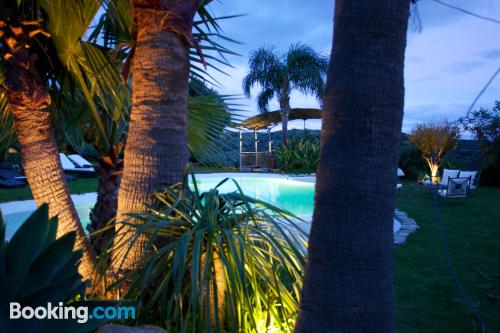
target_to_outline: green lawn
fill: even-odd
[[[406,182],[404,189],[398,196],[397,206],[417,221],[420,229],[409,237],[406,243],[395,250],[395,273],[397,300],[397,326],[399,332],[482,332],[465,306],[455,286],[444,260],[439,228],[434,219],[434,213],[431,193],[418,188],[412,188]],[[449,249],[457,274],[472,301],[476,305],[492,332],[500,332],[500,188],[479,188],[478,193],[465,200],[452,202],[440,202],[442,220],[448,237]]]

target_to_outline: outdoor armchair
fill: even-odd
[[[460,178],[465,177],[469,177],[470,179],[469,189],[472,190],[476,190],[478,186],[479,180],[479,172],[477,171],[460,171],[459,176]]]
[[[447,199],[456,198],[467,198],[469,191],[470,177],[461,177],[453,178],[449,177],[448,180],[447,185],[445,189],[437,189],[440,196]]]

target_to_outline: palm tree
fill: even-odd
[[[116,217],[118,191],[120,184],[123,165],[123,153],[125,134],[128,123],[128,107],[114,114],[101,112],[101,118],[106,127],[111,148],[106,154],[98,129],[81,94],[77,94],[77,98],[72,99],[69,103],[64,103],[60,106],[57,120],[63,125],[62,135],[67,143],[80,154],[85,156],[96,164],[96,171],[98,180],[97,197],[96,203],[90,214],[90,223],[87,227],[90,232],[95,233],[91,240],[98,253],[106,249],[111,242],[113,235],[113,230],[98,232]],[[220,154],[227,145],[223,140],[224,128],[230,125],[231,120],[236,114],[229,97],[220,95],[200,80],[192,78],[189,83],[188,114],[188,145],[191,158],[201,162],[210,163],[212,157]],[[130,105],[131,95],[127,94],[123,105]]]
[[[96,203],[90,213],[90,223],[86,228],[91,234],[90,241],[98,254],[108,247],[113,234],[112,229],[103,233],[94,233],[107,225],[109,221],[116,217],[117,201],[117,195],[120,183],[123,164],[122,153],[123,155],[124,140],[129,114],[130,92],[123,94],[123,104],[121,109],[111,113],[99,111],[101,121],[107,131],[105,141],[97,128],[99,128],[88,107],[85,103],[85,97],[76,90],[72,99],[66,100],[58,105],[57,120],[61,125],[60,132],[64,145],[68,145],[77,152],[91,161],[95,166],[98,182]],[[109,149],[105,146],[104,142],[109,142]],[[116,73],[118,73],[119,66],[116,66]]]
[[[404,101],[404,59],[410,0],[364,0],[352,1],[336,0],[333,52],[325,92],[320,162],[316,185],[315,206],[309,241],[309,251],[301,302],[301,309],[295,332],[394,332],[393,257],[393,219],[395,204],[395,178]]]
[[[129,36],[133,36],[133,46],[125,67],[126,74],[131,67],[132,77],[132,108],[124,155],[124,167],[118,196],[117,225],[121,227],[119,239],[114,239],[117,244],[129,243],[130,247],[126,246],[116,247],[113,256],[113,271],[132,268],[143,253],[147,239],[144,235],[133,241],[134,228],[121,223],[129,219],[128,214],[144,212],[153,200],[153,193],[164,185],[172,185],[182,180],[189,159],[188,144],[188,82],[190,74],[199,77],[196,65],[190,65],[190,60],[196,60],[196,53],[200,53],[199,41],[193,37],[192,30],[201,33],[200,23],[205,24],[210,16],[204,7],[211,1],[191,0],[169,0],[160,2],[153,0],[134,0],[133,5],[135,28],[127,32]],[[211,48],[223,53],[228,51],[210,42],[209,33],[200,38],[210,43]],[[201,22],[194,23],[194,16],[197,12]],[[219,33],[216,22],[211,25],[216,29],[215,36]],[[198,52],[189,51],[192,45]],[[205,64],[202,56],[200,61]]]
[[[116,92],[109,97],[103,92],[115,92],[118,83],[109,77],[111,74],[106,57],[99,47],[83,41],[83,37],[91,21],[101,6],[103,2],[88,0],[75,2],[61,0],[23,1],[7,0],[0,3],[0,98],[8,102],[1,110],[11,113],[21,149],[24,170],[37,205],[48,202],[50,215],[59,217],[58,237],[70,231],[76,231],[77,235],[76,248],[83,249],[83,259],[78,271],[87,279],[94,271],[94,255],[72,202],[58,156],[58,151],[50,118],[50,111],[77,87],[82,91],[93,114],[98,117],[95,99],[102,100],[104,105],[108,100],[119,105],[121,96]],[[70,12],[76,12],[80,15],[66,15]],[[100,126],[101,133],[105,131],[104,127]]]
[[[324,82],[328,68],[328,59],[317,53],[309,47],[299,43],[290,46],[288,53],[282,57],[272,48],[263,47],[255,51],[251,52],[249,62],[249,71],[243,80],[242,86],[244,93],[247,97],[251,97],[251,88],[255,85],[260,85],[262,89],[257,98],[258,108],[260,112],[268,112],[269,103],[274,97],[279,102],[282,121],[282,143],[286,145],[287,139],[287,130],[288,120],[291,108],[290,103],[290,96],[292,92],[296,90],[302,93],[316,96],[320,102],[324,91]]]

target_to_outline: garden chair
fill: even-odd
[[[453,178],[449,177],[448,182],[446,188],[442,189],[438,189],[438,194],[442,197],[448,199],[456,199],[467,198],[469,191],[470,177],[461,177]]]
[[[469,189],[472,191],[473,191],[477,190],[479,182],[479,172],[477,171],[460,171],[459,176],[460,178],[465,177],[469,177],[470,179]]]
[[[438,189],[446,189],[448,185],[449,181],[449,178],[458,178],[459,176],[460,170],[458,169],[443,169],[443,173],[440,181],[437,183]]]

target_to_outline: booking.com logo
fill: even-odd
[[[49,302],[46,306],[39,306],[34,308],[29,306],[21,306],[21,304],[16,302],[10,302],[10,319],[31,319],[35,318],[40,320],[44,319],[59,320],[70,319],[77,320],[78,323],[85,323],[89,320],[94,319],[100,320],[105,319],[109,320],[130,319],[135,319],[135,307],[131,306],[97,306],[90,310],[88,306],[66,306],[60,301],[57,306]]]

